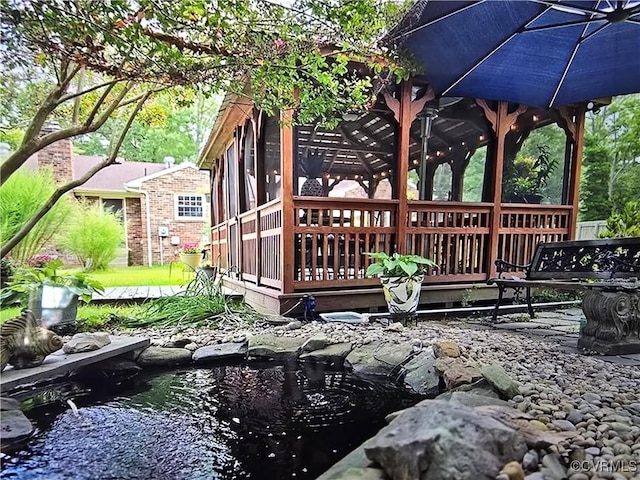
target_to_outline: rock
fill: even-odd
[[[485,379],[497,390],[507,398],[511,399],[512,398],[519,394],[519,384],[510,377],[509,376],[501,365],[495,363],[481,367],[480,371]]]
[[[572,474],[567,478],[570,480],[589,480],[589,476],[585,473],[581,472],[577,472]]]
[[[431,397],[435,396],[439,392],[440,378],[434,369],[435,359],[432,349],[427,349],[416,356],[412,359],[404,366],[406,373],[404,379],[404,383],[410,387],[415,392]]]
[[[505,465],[500,472],[501,475],[505,475],[508,480],[524,480],[525,475],[521,465],[517,462],[513,461]]]
[[[275,360],[285,360],[297,358],[300,349],[305,340],[304,338],[286,337],[276,336],[268,335],[256,335],[249,338],[248,351],[249,357],[274,359]]]
[[[532,420],[529,422],[531,426],[541,431],[547,431],[548,429],[548,427],[543,423],[537,420]]]
[[[399,322],[395,322],[388,325],[385,329],[386,331],[395,332],[401,332],[404,330],[404,326]]]
[[[399,344],[387,343],[379,340],[352,350],[346,358],[346,362],[351,366],[354,372],[361,374],[388,375],[399,365],[405,362],[408,357],[412,354],[412,346],[409,344]]]
[[[577,430],[573,423],[567,420],[563,420],[557,419],[559,420],[555,420],[551,423],[554,425],[558,428],[563,431],[573,431]]]
[[[0,411],[15,410],[19,410],[20,406],[20,402],[12,398],[6,397],[0,397]]]
[[[492,418],[482,415],[467,407],[437,400],[422,401],[419,405],[405,411],[376,435],[365,449],[368,458],[382,466],[388,476],[396,480],[420,479],[425,480],[455,479],[460,480],[489,478],[496,475],[504,464],[515,459],[520,459],[526,451],[525,441],[515,430]]]
[[[151,346],[144,350],[137,359],[137,363],[141,366],[172,366],[190,363],[192,358],[192,354],[189,350],[181,348],[175,348],[155,347]]]
[[[29,437],[35,430],[31,423],[23,413],[19,410],[4,410],[0,419],[0,437],[3,451],[6,450],[13,450],[15,444]]]
[[[323,333],[319,333],[307,339],[304,343],[301,348],[302,352],[309,352],[322,349],[326,347],[328,343],[328,337]]]
[[[567,415],[566,420],[567,420],[573,424],[576,425],[584,420],[584,414],[578,410],[573,410]]]
[[[112,380],[121,381],[132,378],[138,374],[143,369],[134,361],[116,357],[103,361],[96,365],[96,368],[103,374],[98,381],[93,370],[89,374],[92,378],[92,380],[102,382],[105,377],[110,378]]]
[[[436,358],[446,357],[450,357],[455,358],[460,357],[460,350],[457,344],[452,342],[444,341],[438,341],[433,344],[433,348],[434,354]]]
[[[186,346],[194,342],[189,338],[178,338],[173,340],[172,340],[165,345],[166,347],[173,348],[186,348]]]
[[[461,385],[473,383],[483,377],[481,373],[473,367],[469,366],[460,358],[445,357],[441,357],[436,359],[435,366],[436,371],[440,372],[447,389],[452,389]]]
[[[464,405],[468,407],[473,407],[489,405],[498,405],[506,408],[509,407],[508,403],[495,397],[491,397],[475,393],[473,391],[469,392],[461,391],[449,391],[451,392],[446,392],[436,397],[439,400],[447,400],[457,404]]]
[[[92,333],[86,332],[82,332],[74,335],[68,342],[63,345],[63,352],[69,354],[79,353],[97,350],[111,343],[108,333],[102,332],[96,332]]]
[[[367,440],[362,444],[356,448],[338,462],[317,478],[317,480],[334,480],[338,478],[347,471],[351,469],[364,469],[372,466],[372,462],[367,457],[365,453],[365,448],[373,443],[373,438]]]
[[[349,468],[339,475],[341,476],[333,477],[332,480],[387,480],[388,478],[381,469],[374,468]]]
[[[539,456],[536,450],[529,450],[524,456],[522,460],[522,464],[525,470],[533,472],[538,470],[539,462]]]
[[[340,343],[338,344],[333,344],[321,349],[311,351],[300,355],[300,360],[308,362],[320,362],[332,365],[342,365],[346,357],[348,356],[352,349],[352,343]]]
[[[525,480],[546,480],[542,473],[538,472],[535,472],[525,477]]]
[[[286,330],[292,331],[290,330],[297,330],[301,328],[303,323],[297,320],[295,320],[290,322],[285,326]]]
[[[542,459],[542,463],[546,470],[550,475],[553,480],[562,480],[566,478],[566,469],[561,465],[558,454],[546,454]]]
[[[247,350],[247,345],[243,343],[228,342],[220,344],[202,347],[201,347],[194,351],[192,358],[194,362],[199,363],[237,357],[242,357],[246,356]]]
[[[591,403],[599,403],[601,400],[601,396],[598,394],[590,392],[585,392],[582,396],[582,397],[586,402]]]

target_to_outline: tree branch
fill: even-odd
[[[129,117],[116,143],[109,156],[88,171],[83,176],[60,187],[52,194],[34,216],[11,238],[0,247],[0,258],[5,256],[9,252],[28,235],[33,228],[55,204],[61,197],[71,190],[83,184],[99,171],[113,164],[117,163],[116,161],[118,152],[136,116],[144,104],[151,94],[151,92],[147,92],[138,102]]]

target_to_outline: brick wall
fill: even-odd
[[[171,237],[176,236],[180,238],[180,244],[189,243],[200,244],[205,227],[209,225],[210,208],[208,203],[203,203],[203,210],[204,218],[195,220],[189,219],[177,219],[176,214],[176,196],[180,194],[188,195],[193,194],[208,195],[210,182],[209,177],[209,171],[202,171],[195,168],[187,167],[170,174],[160,176],[143,183],[142,190],[149,192],[150,208],[150,224],[152,243],[152,254],[154,263],[160,263],[160,242],[162,241],[164,264],[175,261],[178,248],[170,244]],[[169,228],[169,237],[162,239],[158,236],[158,230],[161,225]],[[146,237],[146,222],[144,208],[141,217],[143,221],[142,225]]]
[[[144,255],[146,240],[145,231],[143,225],[143,218],[140,198],[125,198],[125,206],[127,223],[128,261],[128,265],[144,265],[146,261],[145,254]]]

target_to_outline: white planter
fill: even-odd
[[[72,323],[76,320],[78,301],[78,296],[66,287],[45,285],[30,294],[29,299],[29,309],[33,312],[35,317],[40,320],[45,328],[60,324]]]
[[[416,275],[418,276],[406,277],[397,276],[395,277],[380,277],[386,301],[388,305],[389,312],[392,314],[406,314],[416,312],[419,301],[421,290],[421,284],[425,275]]]

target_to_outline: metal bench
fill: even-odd
[[[621,238],[550,242],[537,244],[531,263],[524,265],[515,264],[499,259],[495,262],[498,274],[498,278],[491,278],[486,282],[490,285],[495,284],[498,288],[498,298],[493,313],[493,322],[497,320],[500,305],[507,287],[513,289],[515,298],[521,298],[524,289],[529,316],[534,319],[534,313],[531,302],[531,288],[549,287],[559,290],[585,289],[595,282],[605,282],[612,287],[624,281],[632,290],[636,290],[637,279],[640,275],[640,236],[632,238]],[[635,278],[635,282],[630,281]]]

